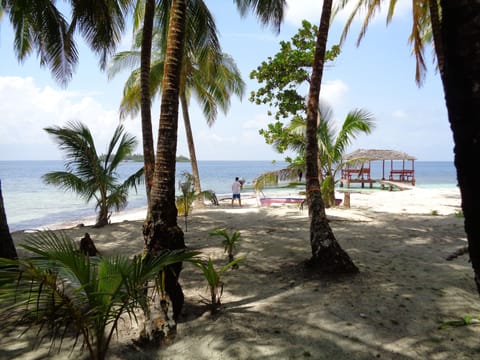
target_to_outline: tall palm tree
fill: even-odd
[[[185,249],[184,235],[177,223],[177,210],[175,204],[175,178],[179,95],[184,43],[185,39],[186,16],[187,0],[172,0],[169,17],[167,42],[163,78],[163,86],[161,100],[161,107],[154,174],[150,200],[151,204],[148,212],[143,231],[145,240],[145,247],[149,254],[155,256],[165,249]],[[178,280],[182,268],[181,264],[173,266],[165,275],[164,288],[170,299],[175,320],[180,314],[184,300],[183,292]],[[152,329],[151,334],[144,334],[149,338],[163,336],[163,329]]]
[[[202,193],[197,161],[188,108],[190,94],[194,94],[198,100],[202,109],[208,125],[212,125],[216,119],[219,107],[225,114],[229,107],[232,93],[242,97],[244,90],[244,83],[233,59],[227,55],[220,52],[216,43],[202,40],[201,44],[193,44],[193,40],[188,42],[185,51],[181,80],[180,99],[190,156],[196,194]],[[133,70],[125,84],[124,95],[121,105],[121,116],[129,115],[134,116],[141,107],[140,89],[141,85],[141,68]],[[157,48],[163,43],[156,35],[155,40],[155,47],[151,65],[150,86],[152,97],[161,92],[161,85],[164,63],[164,49]],[[119,53],[113,57],[109,71],[109,76],[113,76],[126,67],[139,64],[140,55],[135,45],[133,50]],[[198,197],[198,204],[202,204],[201,197]],[[216,36],[209,36],[208,38],[216,39]],[[162,32],[156,32],[160,37]],[[188,22],[194,20],[189,17]],[[186,28],[193,29],[193,25]]]
[[[480,193],[476,187],[477,177],[477,170],[475,164],[470,160],[476,158],[480,155],[478,135],[480,131],[478,122],[472,114],[477,114],[479,109],[479,88],[476,84],[480,81],[479,68],[480,55],[478,48],[472,45],[480,37],[478,24],[476,20],[480,15],[480,5],[476,2],[465,0],[424,0],[414,2],[412,13],[414,28],[421,26],[431,26],[436,57],[444,90],[450,125],[452,130],[455,145],[454,150],[455,156],[454,160],[457,171],[457,177],[462,199],[462,208],[465,218],[465,229],[469,245],[469,252],[478,291],[480,294],[480,229],[476,217],[480,210]],[[370,19],[376,8],[380,7],[382,0],[368,1],[360,0],[359,5],[368,5],[370,10],[360,34],[363,35]],[[390,0],[389,17],[392,18],[396,1]],[[422,46],[415,46],[414,51],[421,50]]]
[[[150,206],[150,194],[153,181],[153,175],[155,163],[155,158],[153,134],[151,116],[150,70],[152,46],[153,29],[155,13],[155,0],[145,0],[145,3],[142,17],[142,1],[138,0],[135,8],[134,19],[134,29],[138,29],[140,25],[139,19],[143,19],[142,35],[141,39],[140,72],[141,119],[142,135],[142,141],[144,161],[144,167],[147,202],[149,208]]]
[[[480,28],[477,23],[480,16],[480,4],[476,2],[463,0],[441,0],[442,17],[441,24],[441,39],[444,49],[444,73],[443,82],[449,119],[455,143],[454,149],[458,183],[461,191],[462,207],[465,218],[465,230],[467,235],[470,258],[474,272],[477,289],[480,294],[480,225],[478,221],[478,215],[480,211],[480,192],[477,187],[478,179],[478,167],[475,159],[480,158],[480,123],[477,118],[480,111],[480,89],[478,85],[480,81],[480,49],[475,45],[480,37]]]
[[[65,171],[57,171],[48,173],[43,176],[44,182],[58,186],[63,189],[72,191],[84,198],[87,202],[94,199],[98,210],[98,214],[95,226],[100,227],[108,224],[111,210],[113,208],[118,211],[127,206],[128,190],[137,186],[143,180],[143,168],[139,170],[121,183],[118,177],[117,171],[119,164],[137,147],[137,142],[134,137],[124,133],[124,127],[120,124],[116,129],[108,147],[107,151],[103,158],[97,154],[92,134],[86,126],[78,122],[70,122],[64,127],[57,126],[44,129],[52,135],[62,151],[66,154]]]
[[[180,87],[183,56],[183,49],[185,41],[186,13],[187,2],[183,0],[172,0],[170,10],[164,72],[163,73],[160,121],[153,185],[151,193],[151,204],[144,228],[144,233],[146,248],[154,256],[160,249],[177,249],[185,246],[183,233],[177,223],[177,212],[175,206],[175,163],[177,139],[179,93]],[[283,13],[287,0],[234,0],[243,15],[251,8],[264,24],[273,23],[278,29],[283,18]],[[175,315],[178,316],[183,305],[183,293],[178,281],[181,265],[172,269],[176,276],[170,276],[165,278],[165,290],[170,297]]]
[[[358,269],[345,251],[341,248],[336,239],[326,217],[325,208],[321,195],[320,185],[318,177],[318,149],[317,126],[319,99],[324,66],[324,62],[332,8],[332,0],[324,0],[317,37],[316,45],[307,105],[306,148],[306,182],[307,200],[309,205],[310,221],[310,241],[312,253],[309,263],[311,267],[325,273],[357,273]]]

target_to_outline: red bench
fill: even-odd
[[[415,181],[414,174],[414,170],[408,169],[404,169],[400,170],[392,170],[390,171],[389,180],[392,181],[406,182],[410,182],[414,185]]]

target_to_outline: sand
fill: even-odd
[[[124,327],[113,343],[109,359],[420,359],[480,359],[480,328],[478,324],[480,300],[473,281],[473,274],[467,254],[448,262],[445,258],[466,243],[458,189],[416,189],[401,191],[351,192],[351,209],[341,206],[327,210],[331,225],[342,248],[346,250],[360,270],[359,275],[330,278],[307,273],[302,264],[310,255],[308,212],[294,204],[259,207],[255,198],[244,194],[242,208],[232,207],[228,201],[221,202],[220,206],[197,210],[189,217],[185,240],[188,248],[201,250],[205,257],[212,257],[218,265],[227,263],[220,238],[209,236],[209,231],[218,228],[240,231],[241,235],[237,256],[246,258],[239,269],[228,271],[224,277],[223,305],[219,314],[211,316],[202,300],[208,297],[206,286],[198,269],[187,263],[181,276],[186,301],[174,341],[160,349],[140,349],[132,345],[132,339],[138,337],[138,328]],[[87,227],[67,229],[67,233],[78,241],[88,231],[103,254],[136,253],[142,249],[141,225],[144,214],[141,210],[123,217],[115,216],[111,225],[101,229]],[[56,359],[85,357],[87,353],[65,348],[62,352],[45,355],[49,348],[33,349],[28,337],[9,332],[0,339],[0,358],[40,359],[46,357]],[[467,326],[441,326],[460,319],[471,315],[474,323]],[[16,242],[21,243],[25,233],[13,233]],[[179,217],[179,225],[185,229],[184,219]]]

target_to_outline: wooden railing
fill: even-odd
[[[406,182],[410,182],[414,183],[415,179],[414,178],[414,170],[408,169],[404,169],[400,170],[392,170],[390,171],[389,180],[394,181]]]

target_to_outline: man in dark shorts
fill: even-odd
[[[238,199],[239,206],[241,207],[241,203],[240,192],[242,188],[242,185],[240,181],[239,182],[239,177],[236,177],[234,182],[232,185],[232,190],[233,194],[232,199],[232,207],[233,207],[235,199]]]

